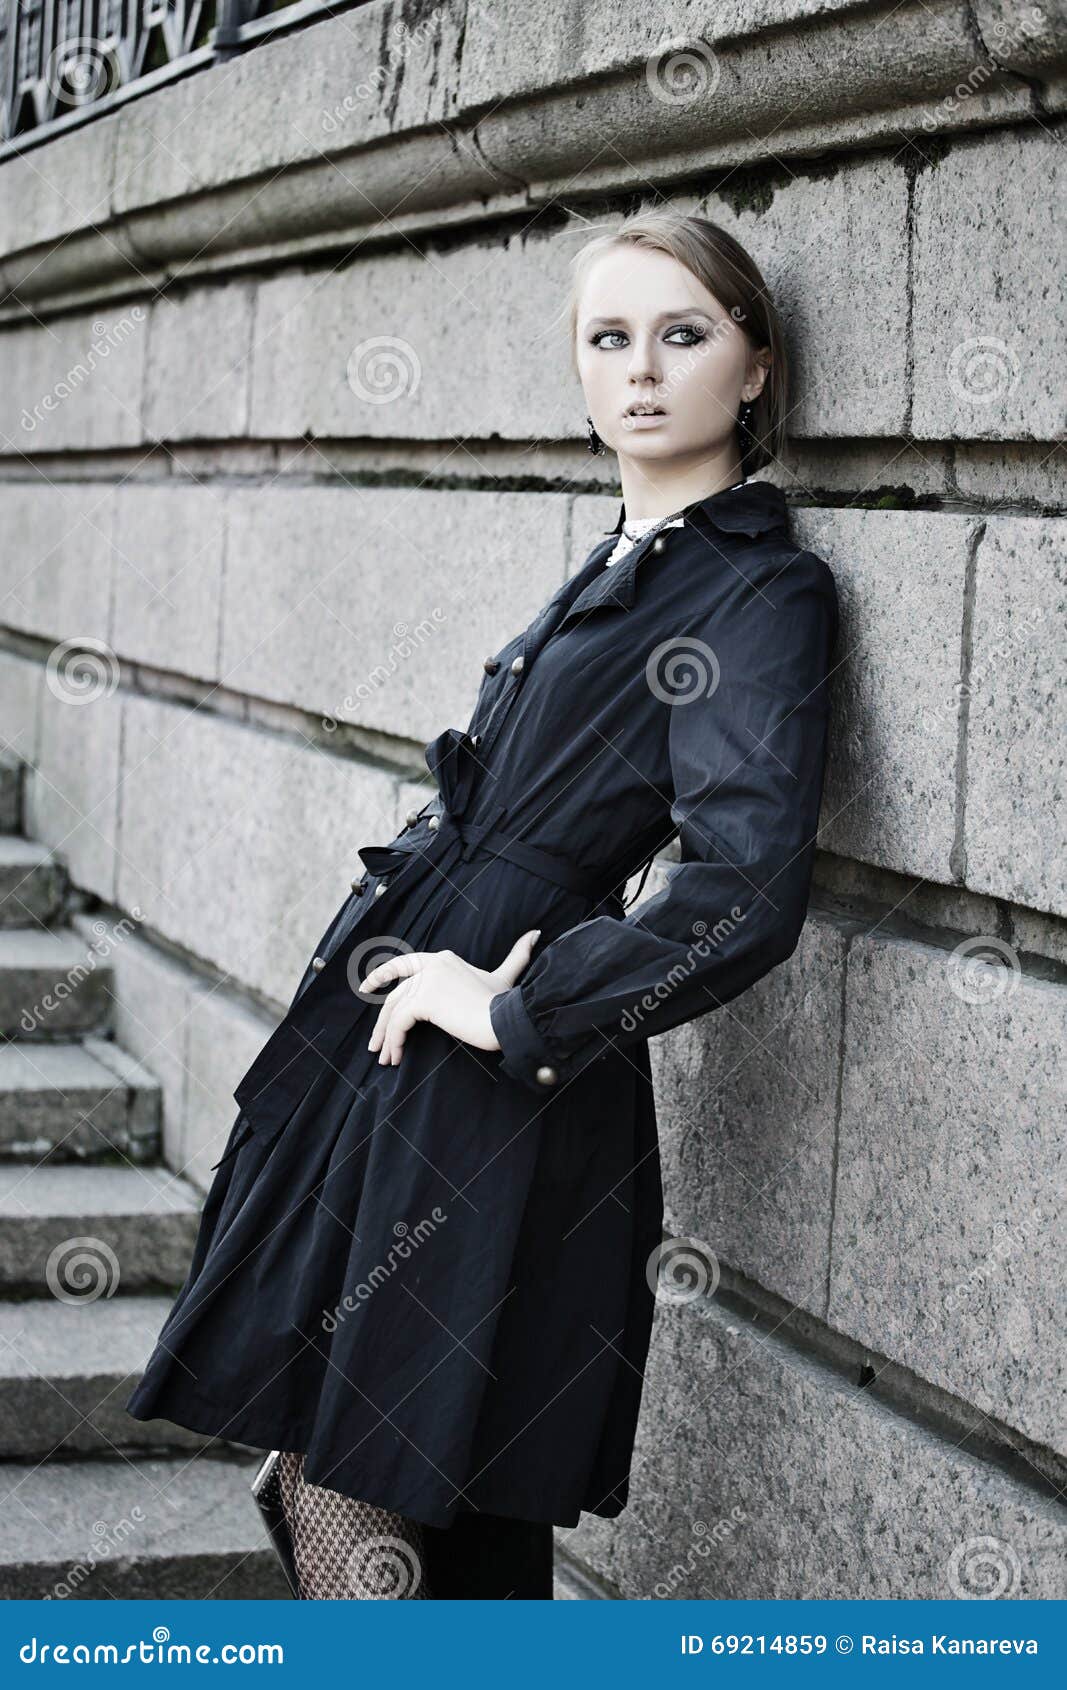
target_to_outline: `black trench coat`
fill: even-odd
[[[360,850],[369,873],[335,913],[285,1015],[234,1092],[240,1109],[203,1209],[192,1265],[127,1411],[266,1448],[303,1450],[308,1480],[441,1527],[462,1508],[573,1526],[582,1510],[611,1518],[624,1508],[655,1298],[655,1252],[662,1239],[662,1192],[647,1039],[733,999],[793,952],[805,919],[821,794],[837,597],[827,563],[792,544],[782,491],[757,480],[691,503],[683,518],[606,568],[623,517],[525,629],[489,660],[468,731],[446,728],[424,751],[438,790],[390,844]],[[450,949],[482,969],[496,966],[519,935],[538,926],[542,933],[520,982],[493,999],[489,1013],[502,1050],[489,1054],[422,1022],[409,1032],[400,1065],[383,1067],[366,1047],[380,1004],[356,995],[368,968],[399,948]],[[627,914],[619,896],[630,876],[677,834],[681,853],[665,888]]]

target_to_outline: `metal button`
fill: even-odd
[[[665,548],[667,543],[664,536],[660,535],[654,539],[652,549],[657,552],[662,552]]]
[[[361,894],[366,888],[366,876],[351,880],[351,886],[353,891]]]
[[[312,968],[318,971],[326,966],[326,959],[320,956],[315,956],[312,961]]]
[[[522,655],[518,655],[512,662],[510,666],[512,674],[517,675],[521,674],[524,668],[524,659]]]
[[[556,1070],[552,1067],[548,1065],[541,1065],[536,1071],[536,1078],[539,1083],[546,1085],[552,1085],[558,1082],[558,1075]]]
[[[419,818],[419,812],[413,809],[406,814],[406,825],[410,827],[415,825]]]
[[[494,675],[500,667],[500,660],[491,656],[484,658],[483,667],[486,673],[490,675]]]
[[[475,733],[470,736],[470,744],[472,748],[477,746],[481,736],[477,733]]]
[[[376,898],[382,895],[387,889],[387,885],[385,881],[380,881],[378,885],[376,886],[374,896]]]
[[[439,829],[440,823],[440,818],[438,815],[434,815],[429,818],[428,825],[428,831],[435,832]]]

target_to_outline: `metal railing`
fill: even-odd
[[[0,159],[85,122],[158,85],[227,58],[266,37],[349,9],[360,0],[167,0],[0,0]]]

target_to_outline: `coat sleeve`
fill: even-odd
[[[666,867],[667,885],[623,919],[598,915],[567,930],[535,953],[517,984],[492,998],[489,1017],[501,1049],[500,1069],[545,1097],[609,1048],[625,1048],[729,1002],[794,952],[806,917],[823,783],[832,656],[839,623],[833,573],[817,555],[803,551],[757,565],[748,578],[738,572],[701,625],[676,640],[666,640],[649,682],[664,702],[671,783],[670,815],[680,841],[680,862]],[[662,685],[685,666],[689,684]]]

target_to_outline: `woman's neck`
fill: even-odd
[[[626,520],[635,521],[672,516],[687,506],[720,491],[724,491],[744,480],[739,463],[735,460],[720,472],[710,476],[707,462],[697,466],[690,472],[665,477],[661,475],[651,476],[643,465],[639,468],[620,459],[620,476]]]

